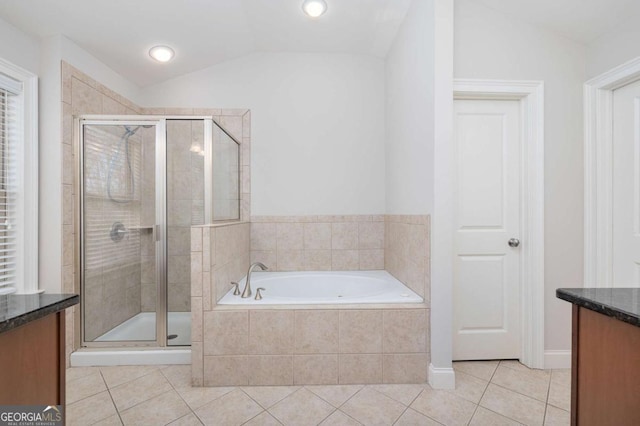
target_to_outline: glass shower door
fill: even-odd
[[[81,273],[83,304],[83,342],[117,342],[144,345],[156,345],[166,332],[156,325],[165,321],[166,307],[162,305],[165,274],[163,257],[166,247],[166,238],[162,237],[165,209],[156,207],[164,204],[164,178],[158,179],[164,172],[164,121],[99,121],[83,120],[81,128]]]
[[[205,224],[205,191],[204,187],[205,153],[209,151],[205,134],[210,134],[211,120],[179,118],[173,118],[166,121],[167,134],[167,218],[168,247],[167,258],[167,346],[185,346],[191,344],[191,226]]]

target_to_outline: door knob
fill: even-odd
[[[515,248],[519,246],[520,244],[520,240],[516,238],[512,238],[508,241],[508,245],[513,248]]]

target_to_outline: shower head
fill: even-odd
[[[128,138],[128,137],[132,136],[138,131],[140,127],[142,127],[146,129],[151,128],[154,126],[152,125],[147,125],[137,126],[133,128],[129,127],[131,126],[124,126],[126,132],[124,136]]]

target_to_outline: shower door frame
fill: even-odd
[[[210,223],[212,219],[211,201],[212,197],[212,156],[213,116],[180,116],[168,115],[164,116],[134,115],[79,115],[74,118],[74,139],[76,160],[76,183],[77,193],[75,198],[76,206],[76,235],[75,242],[77,253],[75,257],[75,271],[78,282],[76,288],[80,288],[80,329],[81,347],[92,348],[122,348],[139,347],[171,349],[181,349],[189,345],[168,345],[167,335],[168,321],[168,281],[167,277],[168,257],[167,184],[167,120],[195,121],[202,120],[204,127],[204,223]],[[156,340],[133,340],[85,341],[85,285],[84,274],[85,262],[84,249],[85,245],[84,234],[84,127],[88,125],[124,126],[129,125],[154,125],[156,130],[155,145],[155,222],[153,226],[153,238],[155,245],[157,299],[156,304]]]

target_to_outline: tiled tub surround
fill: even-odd
[[[425,299],[425,303],[429,306],[430,294],[430,215],[386,215],[384,226],[384,268],[396,278]]]
[[[430,311],[428,302],[429,240],[429,216],[349,216],[253,217],[251,225],[244,223],[228,225],[224,235],[218,232],[226,227],[210,228],[192,228],[192,242],[202,237],[203,245],[192,244],[192,274],[202,273],[203,282],[194,281],[193,286],[202,288],[202,298],[192,297],[192,333],[199,339],[192,344],[192,370],[194,386],[401,383],[423,383],[427,380]],[[238,281],[246,275],[247,262],[237,260],[244,258],[246,246],[237,244],[245,239],[250,226],[251,262],[260,261],[276,271],[319,270],[367,270],[384,269],[387,256],[391,255],[390,273],[428,301],[420,304],[290,305],[265,305],[259,306],[215,305],[229,290],[229,281]],[[203,259],[212,259],[210,265],[204,265]],[[204,306],[201,310],[194,310],[199,302]],[[369,255],[376,259],[368,264]]]
[[[204,386],[350,384],[389,383],[424,383],[427,377],[428,355],[428,325],[429,311],[421,304],[379,308],[365,308],[361,305],[351,305],[341,309],[282,309],[282,305],[268,309],[226,309],[219,307],[211,311],[205,311],[203,319],[203,363],[202,378]]]
[[[358,270],[384,270],[384,215],[351,215],[349,216],[268,216],[252,217],[251,230],[251,260],[262,262],[273,271],[308,271],[317,270],[321,271]]]

